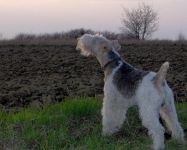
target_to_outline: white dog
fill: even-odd
[[[122,126],[124,122],[128,108],[134,105],[137,105],[139,109],[139,113],[142,120],[142,124],[148,129],[149,134],[153,140],[153,150],[159,150],[164,149],[164,127],[160,124],[159,119],[160,115],[165,122],[168,128],[172,133],[172,137],[184,142],[184,134],[183,130],[179,124],[174,103],[174,99],[172,91],[169,87],[165,79],[167,71],[169,67],[169,63],[165,62],[157,73],[153,72],[149,72],[137,69],[132,66],[123,60],[120,56],[117,51],[121,48],[117,40],[111,41],[100,35],[92,35],[86,34],[79,38],[78,39],[78,43],[76,49],[81,51],[81,55],[87,56],[92,55],[96,57],[104,71],[105,76],[104,81],[105,81],[104,90],[104,96],[102,112],[103,120],[102,119],[103,127],[103,135],[110,135],[118,131]]]

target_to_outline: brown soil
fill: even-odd
[[[90,96],[101,95],[103,92],[103,73],[96,59],[92,57],[85,58],[78,53],[75,49],[75,44],[63,45],[15,45],[5,44],[0,46],[0,103],[2,107],[26,106],[35,103],[50,103],[63,100],[65,96]],[[148,70],[157,71],[163,62],[168,61],[170,62],[170,69],[167,78],[169,84],[174,91],[175,99],[178,101],[187,101],[187,46],[179,43],[150,43],[138,43],[124,44],[120,53],[125,60],[138,68]]]

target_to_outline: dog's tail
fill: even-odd
[[[164,62],[166,63],[163,63],[156,75],[154,79],[155,84],[158,86],[162,86],[164,83],[166,77],[167,71],[169,68],[169,62]]]

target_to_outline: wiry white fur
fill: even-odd
[[[165,78],[166,72],[170,64],[165,63],[157,74],[153,72],[151,72],[144,76],[141,82],[138,86],[136,90],[134,95],[130,98],[124,97],[113,83],[114,76],[115,72],[119,69],[122,64],[122,61],[117,67],[112,70],[112,73],[105,77],[104,94],[102,113],[103,118],[102,122],[103,126],[103,135],[110,135],[118,131],[123,125],[128,108],[134,105],[137,105],[139,109],[139,113],[142,120],[142,124],[148,129],[149,134],[153,140],[153,150],[160,150],[164,149],[164,127],[160,124],[159,119],[159,115],[161,115],[162,119],[165,120],[167,126],[172,133],[173,137],[181,141],[184,141],[184,134],[183,130],[180,125],[176,112],[174,103],[174,99],[172,91],[167,84]],[[85,51],[90,54],[91,48],[97,56],[97,58],[102,66],[103,63],[102,60],[107,61],[106,59],[102,59],[102,57],[107,57],[104,55],[97,55],[98,51],[97,44],[95,49],[93,48],[94,46],[91,40],[94,36],[89,35],[85,35],[78,41],[77,48],[81,48],[81,52]],[[114,43],[111,48],[114,52],[116,47]],[[103,40],[104,36],[100,36],[97,40]],[[87,47],[92,47],[88,50]],[[155,77],[155,83],[153,80]]]
[[[139,109],[139,113],[142,120],[142,124],[148,129],[149,133],[153,140],[153,150],[159,150],[164,149],[164,131],[165,131],[164,127],[160,124],[159,119],[160,112],[162,117],[165,121],[171,131],[174,138],[179,139],[177,140],[184,141],[184,134],[183,130],[179,124],[175,108],[174,103],[173,95],[171,90],[166,83],[163,93],[159,93],[155,86],[151,80],[157,73],[152,72],[145,76],[142,81],[137,90],[135,95],[131,99],[124,98],[113,84],[112,80],[114,74],[120,66],[114,69],[110,77],[109,76],[105,82],[104,91],[104,97],[102,113],[103,117],[103,135],[110,135],[116,132],[120,129],[123,124],[125,119],[125,115],[129,107],[134,106],[132,105],[137,105]],[[165,103],[163,107],[160,106]],[[165,111],[162,110],[165,109]]]

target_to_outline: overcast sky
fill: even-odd
[[[128,8],[132,8],[137,7],[139,3],[143,1],[151,5],[158,12],[159,16],[159,30],[154,34],[153,38],[168,39],[176,39],[179,33],[183,33],[187,38],[187,0],[0,0],[0,32],[4,38],[9,38],[14,36],[19,33],[49,33],[65,31],[72,29],[81,27],[89,29],[98,30],[106,30],[118,32],[121,25],[122,10],[122,6]]]

